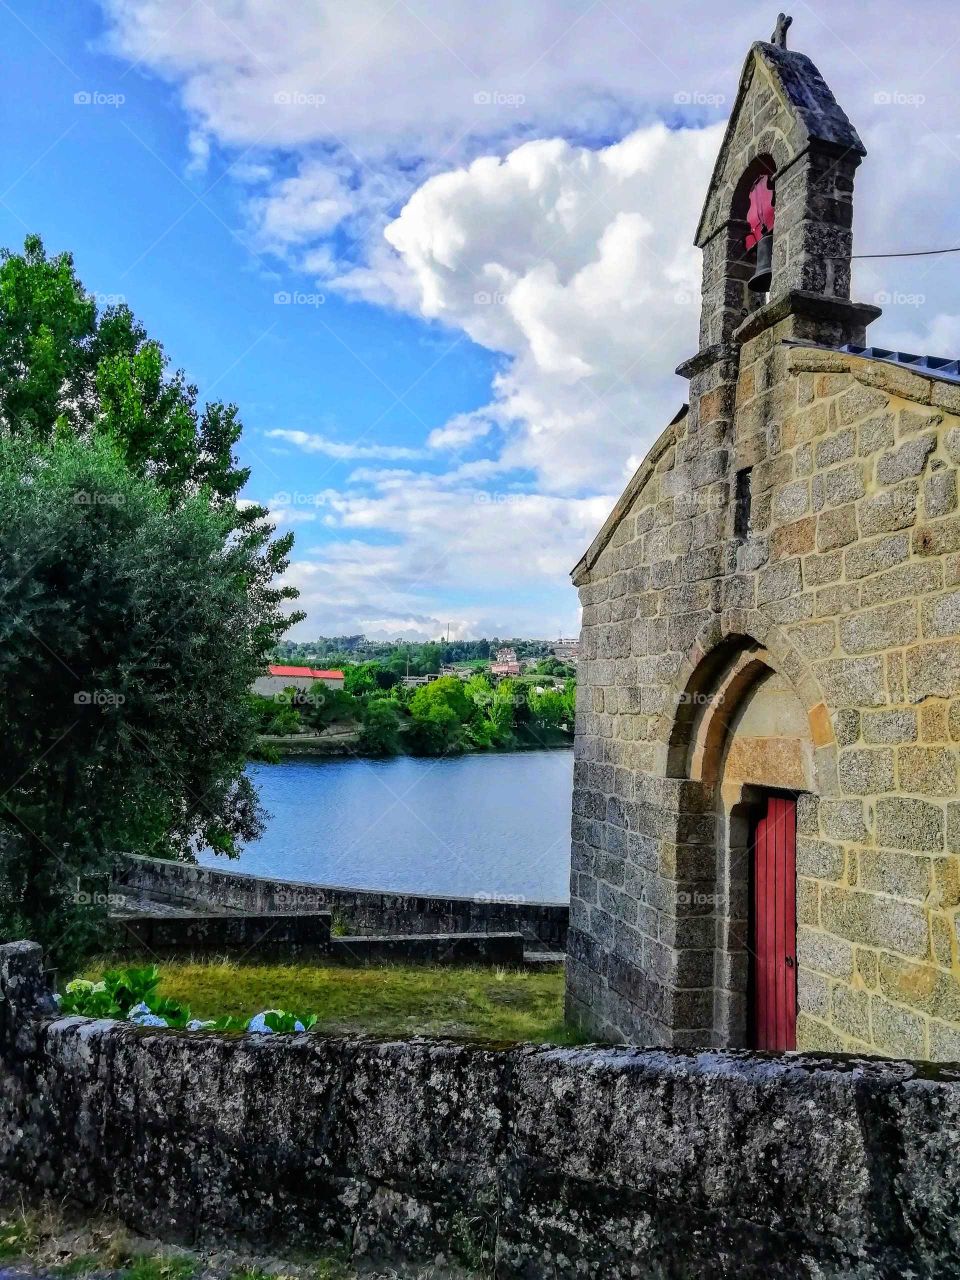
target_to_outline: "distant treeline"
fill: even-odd
[[[319,637],[315,640],[299,642],[283,641],[274,650],[274,660],[283,663],[335,667],[375,659],[399,675],[420,675],[437,673],[442,664],[473,662],[487,664],[502,647],[514,649],[519,659],[548,657],[552,643],[545,640],[492,638],[415,643],[370,641],[361,635],[348,636]]]
[[[548,669],[526,677],[493,681],[479,673],[464,681],[449,675],[414,689],[403,684],[382,664],[376,661],[345,666],[346,688],[334,691],[322,685],[306,693],[290,688],[270,697],[251,694],[249,699],[261,733],[268,736],[293,736],[306,731],[318,735],[335,723],[356,731],[360,754],[391,755],[404,751],[429,755],[540,744],[548,746],[573,734],[576,688],[574,679],[559,679],[552,669],[563,665],[549,658],[537,665]],[[262,758],[276,759],[274,749],[264,743]]]

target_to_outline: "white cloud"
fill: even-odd
[[[269,195],[257,198],[250,204],[262,243],[268,248],[283,249],[292,245],[301,245],[314,241],[332,231],[351,211],[350,194],[340,176],[324,164],[317,162],[306,166],[295,176],[284,179],[277,183]]]
[[[308,453],[319,454],[341,461],[368,459],[399,460],[420,458],[424,456],[423,450],[400,446],[391,446],[375,444],[348,443],[332,440],[320,434],[291,429],[272,429],[265,432],[266,437],[279,439],[294,445]]]
[[[504,358],[487,405],[432,430],[420,450],[373,443],[346,444],[308,432],[271,432],[298,448],[338,460],[409,463],[442,450],[472,452],[445,476],[359,467],[323,507],[318,523],[346,540],[296,564],[308,608],[355,623],[422,626],[433,635],[448,611],[478,629],[522,614],[510,584],[560,583],[599,526],[624,479],[686,394],[672,368],[696,348],[700,263],[691,241],[719,139],[718,121],[732,104],[738,70],[751,40],[768,35],[772,12],[756,0],[721,15],[703,0],[657,6],[614,0],[590,7],[575,0],[487,0],[482,13],[466,0],[286,0],[281,22],[273,0],[99,0],[110,19],[113,48],[174,84],[188,113],[195,162],[211,144],[236,157],[256,244],[325,282],[324,288],[440,321]],[[790,44],[811,53],[871,152],[857,177],[857,251],[938,247],[956,242],[954,193],[960,158],[960,114],[940,4],[923,0],[908,9],[880,0],[864,24],[862,7],[811,0],[790,31]],[[886,294],[884,318],[869,331],[871,342],[944,355],[958,354],[957,257],[857,262],[854,295],[867,302]],[[480,498],[480,485],[533,471],[537,490],[525,508]],[[489,605],[470,613],[444,606],[440,594],[466,582]],[[395,540],[389,548],[349,541],[350,529]],[[440,555],[434,586],[424,586],[419,570]],[[399,597],[385,610],[382,581]],[[571,628],[572,605],[556,629]]]
[[[721,135],[718,128],[676,131],[657,124],[634,132],[621,142],[599,150],[555,140],[523,144],[503,158],[481,157],[465,168],[430,179],[417,191],[385,233],[416,281],[421,313],[463,330],[476,342],[513,358],[495,383],[495,398],[479,418],[498,421],[508,432],[503,458],[506,465],[534,469],[548,491],[578,493],[622,484],[626,460],[650,443],[674,414],[685,390],[672,373],[678,361],[695,351],[700,258],[689,239]]]
[[[466,448],[487,436],[493,425],[489,417],[481,413],[465,413],[454,416],[443,427],[432,430],[428,436],[427,443],[430,448],[441,450],[457,450]]]
[[[452,635],[510,634],[559,635],[575,626],[575,599],[557,601],[555,589],[607,513],[612,495],[576,500],[482,488],[459,481],[452,475],[434,477],[411,472],[367,473],[351,491],[328,491],[316,497],[322,521],[338,538],[309,555],[297,554],[286,578],[302,592],[298,607],[306,609],[311,619],[301,627],[301,634],[359,628],[368,634],[436,636],[452,621]],[[467,583],[473,599],[469,607],[446,603],[451,592],[460,592]],[[386,545],[364,539],[391,530],[395,539]]]

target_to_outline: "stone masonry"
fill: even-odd
[[[0,1197],[37,1207],[42,1197],[117,1217],[133,1228],[196,1247],[222,1244],[303,1254],[342,1249],[364,1275],[449,1274],[446,1263],[467,1264],[471,1274],[528,1280],[701,1277],[708,1280],[880,1280],[910,1276],[956,1277],[960,1235],[960,1170],[956,1158],[960,1071],[901,1063],[757,1055],[458,1044],[450,1041],[187,1033],[54,1014],[44,990],[40,947],[20,942],[0,947]]]
[[[861,344],[877,309],[849,302],[853,178],[864,148],[811,62],[800,54],[761,43],[751,49],[696,238],[704,253],[701,350],[677,371],[690,378],[690,403],[656,442],[574,574],[583,607],[575,777],[567,1011],[596,1034],[659,1046],[744,1045],[750,1042],[750,834],[757,804],[771,787],[796,797],[796,1047],[960,1060],[960,804],[957,793],[960,734],[960,384],[838,349]],[[745,285],[755,267],[743,250],[745,194],[758,173],[769,173],[777,196],[770,296],[751,296]],[[737,495],[749,494],[748,518],[738,511]]]

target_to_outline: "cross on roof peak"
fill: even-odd
[[[786,49],[787,45],[786,41],[788,29],[792,23],[792,17],[781,12],[778,15],[775,28],[771,38],[771,42],[774,46]]]

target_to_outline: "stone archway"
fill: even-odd
[[[713,892],[701,889],[702,905],[713,909],[713,1011],[710,1041],[718,1047],[746,1046],[749,1041],[748,989],[750,984],[751,835],[757,818],[771,795],[790,795],[803,805],[810,797],[832,792],[831,751],[824,758],[823,721],[830,728],[818,693],[789,647],[773,652],[752,635],[714,627],[695,648],[667,740],[666,773],[693,788],[696,807],[714,816]],[[777,640],[776,628],[767,633]]]

